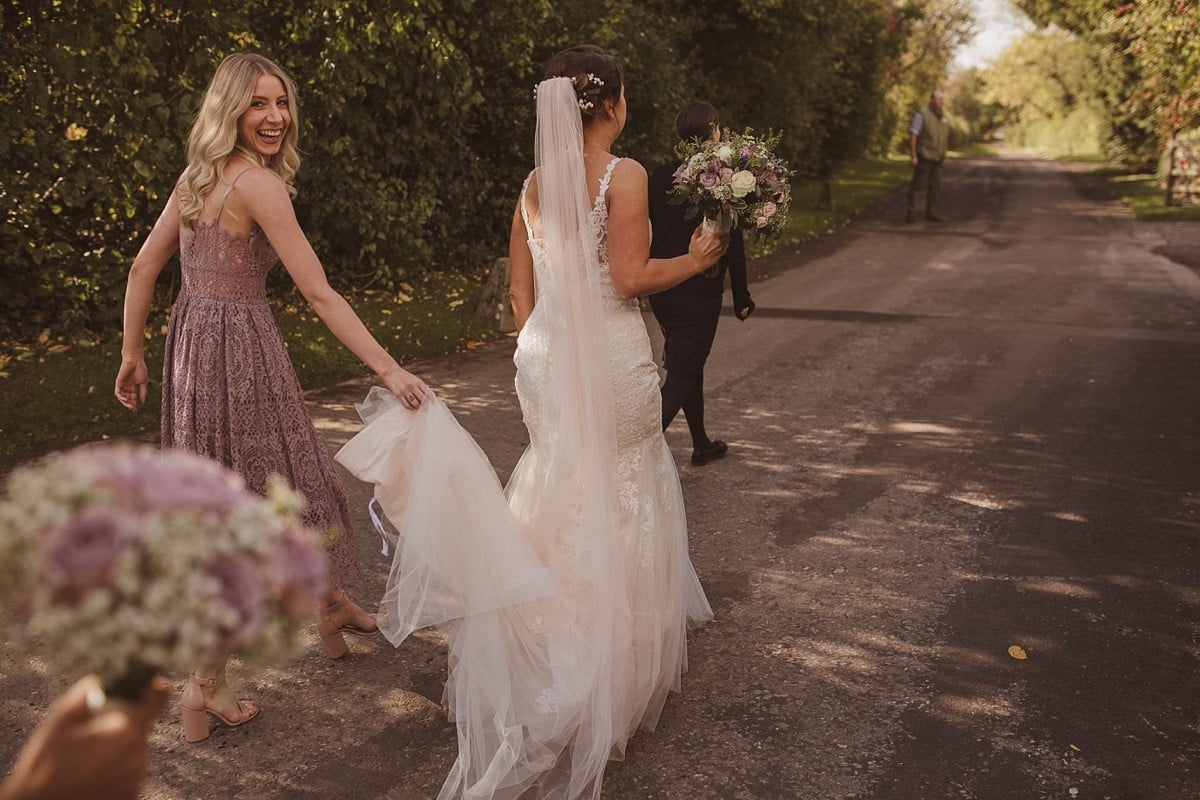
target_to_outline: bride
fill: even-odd
[[[676,468],[662,433],[658,375],[636,297],[668,288],[716,263],[726,248],[724,238],[697,233],[686,256],[650,260],[646,172],[639,163],[610,154],[627,118],[622,68],[615,58],[587,44],[561,52],[549,61],[537,90],[536,166],[520,192],[511,235],[512,302],[518,327],[516,388],[531,441],[503,492],[486,458],[436,397],[413,412],[379,389],[359,408],[367,425],[337,456],[353,474],[375,484],[375,500],[397,545],[379,624],[396,646],[417,627],[441,625],[449,646],[449,673],[444,700],[458,728],[459,754],[438,798],[599,798],[606,761],[622,757],[627,739],[639,728],[652,729],[686,667],[686,629],[712,616],[687,552],[686,523]]]

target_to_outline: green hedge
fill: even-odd
[[[592,41],[613,50],[626,64],[630,115],[620,151],[650,164],[672,153],[674,112],[683,102],[706,98],[721,108],[727,126],[784,129],[784,152],[802,176],[827,174],[833,165],[862,153],[882,97],[880,61],[898,46],[887,30],[890,4],[884,0],[784,3],[773,0],[605,0],[344,0],[167,3],[160,0],[8,0],[0,18],[0,280],[0,337],[29,341],[41,330],[112,337],[118,330],[126,270],[184,164],[184,143],[199,97],[221,57],[248,48],[275,58],[296,77],[301,92],[303,165],[298,176],[297,214],[339,289],[388,289],[427,270],[478,269],[505,251],[515,193],[531,164],[532,90],[547,56],[569,44]]]

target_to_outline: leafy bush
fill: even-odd
[[[231,52],[254,49],[278,60],[299,82],[304,162],[298,176],[297,213],[338,289],[391,289],[427,270],[480,270],[505,251],[515,194],[531,164],[534,117],[530,91],[547,56],[572,43],[595,41],[622,57],[627,71],[629,119],[619,150],[651,165],[673,152],[675,111],[685,102],[705,97],[721,109],[728,126],[783,129],[785,155],[803,173],[827,176],[834,165],[860,154],[879,117],[883,58],[898,46],[888,29],[886,0],[849,0],[822,10],[810,4],[741,0],[734,4],[703,0],[606,0],[599,16],[594,2],[537,0],[272,0],[196,0],[183,5],[147,0],[8,0],[0,14],[0,221],[1,337],[29,343],[47,328],[59,335],[87,332],[111,339],[118,331],[127,268],[184,166],[184,145],[196,105],[218,61]]]

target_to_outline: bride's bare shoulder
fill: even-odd
[[[630,158],[621,158],[614,169],[613,174],[613,179],[635,180],[647,181],[647,172],[644,166],[637,160]]]

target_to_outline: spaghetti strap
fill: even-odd
[[[254,164],[245,168],[238,173],[231,182],[228,183],[224,194],[222,198],[221,205],[214,220],[218,222],[222,216],[229,195],[239,179],[247,172],[257,167]]]

